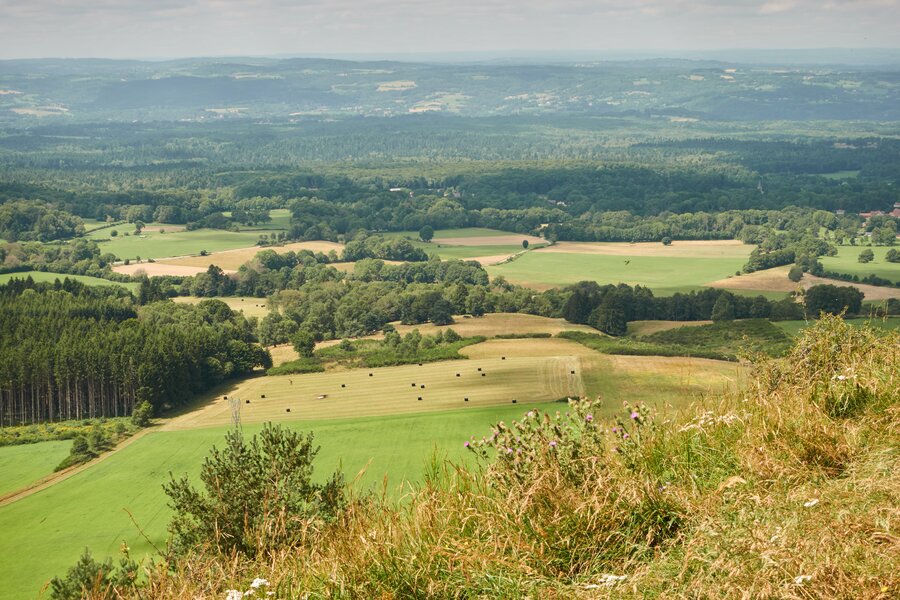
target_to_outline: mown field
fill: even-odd
[[[569,246],[557,246],[526,253],[510,263],[486,267],[492,277],[502,276],[511,282],[541,289],[567,285],[583,280],[593,280],[603,284],[623,283],[648,286],[659,296],[700,288],[710,282],[723,278],[740,270],[752,247],[709,243],[705,246],[692,246],[685,250],[675,246],[628,244],[573,244]],[[710,256],[711,248],[716,248],[717,254]],[[673,248],[671,254],[665,254],[668,248]]]
[[[581,357],[596,354],[578,344],[562,339],[538,339],[534,340],[492,340],[464,348],[461,352],[471,359],[382,368],[342,370],[332,372],[250,378],[227,388],[210,400],[204,407],[176,420],[170,427],[194,428],[229,424],[231,417],[231,404],[224,397],[239,398],[242,422],[253,423],[274,420],[294,420],[334,418],[350,418],[431,412],[511,404],[513,398],[520,404],[557,400],[568,396],[577,397],[586,394],[581,379]]]
[[[53,282],[58,279],[62,280],[66,278],[77,280],[87,285],[117,285],[127,287],[133,291],[137,289],[137,283],[121,283],[99,278],[79,275],[63,274],[39,271],[28,271],[12,273],[0,274],[0,284],[4,284],[13,279],[25,279],[30,276],[35,282]]]
[[[896,282],[900,282],[900,263],[890,263],[885,259],[885,255],[890,248],[873,246],[839,246],[837,256],[832,257],[824,256],[819,259],[826,271],[830,271],[860,276],[875,275]],[[860,263],[858,259],[859,255],[864,249],[871,249],[875,257],[873,261],[868,263]]]
[[[54,468],[68,455],[71,447],[71,441],[50,441],[34,444],[17,445],[0,447],[0,498],[8,493],[22,488],[46,475],[52,473]]]

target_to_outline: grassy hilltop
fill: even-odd
[[[259,543],[257,554],[218,554],[213,539],[172,563],[149,570],[149,583],[134,594],[144,598],[222,597],[228,589],[247,590],[255,577],[268,580],[255,586],[283,597],[405,597],[419,593],[431,598],[482,597],[704,597],[887,598],[897,595],[898,454],[898,332],[851,326],[836,318],[825,318],[803,333],[787,358],[757,365],[750,387],[738,393],[709,397],[665,421],[640,404],[628,405],[618,420],[594,419],[596,406],[588,400],[573,404],[562,414],[537,408],[518,420],[497,424],[490,438],[469,443],[483,468],[436,464],[401,506],[375,497],[354,502],[330,525],[311,520],[298,543],[266,545],[266,535],[281,522],[276,518],[247,533]]]

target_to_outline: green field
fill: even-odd
[[[125,287],[133,291],[137,288],[138,283],[121,283],[99,278],[79,275],[63,274],[39,271],[27,271],[23,272],[0,274],[0,284],[6,283],[12,279],[25,279],[30,276],[37,282],[53,282],[58,279],[62,280],[66,278],[77,280],[87,285],[116,285]]]
[[[234,232],[221,230],[201,229],[193,231],[178,231],[163,233],[156,231],[149,231],[140,235],[123,236],[121,231],[117,238],[108,238],[110,230],[106,229],[96,232],[97,237],[91,238],[100,243],[101,251],[114,253],[119,259],[152,258],[159,258],[197,254],[202,250],[213,252],[255,246],[261,233],[272,233],[272,230],[253,230]]]
[[[53,472],[54,468],[67,456],[72,445],[72,441],[49,441],[39,443],[8,446],[0,447],[0,496],[22,488],[35,481]]]
[[[0,551],[5,558],[0,564],[0,598],[32,598],[46,581],[70,567],[87,546],[99,557],[115,554],[124,539],[137,558],[153,551],[130,520],[127,509],[155,545],[163,546],[170,512],[161,485],[171,473],[196,475],[200,464],[213,445],[222,443],[225,427],[183,431],[152,432],[107,459],[59,483],[0,509]],[[338,421],[294,422],[288,426],[314,431],[321,449],[316,471],[322,478],[330,471],[341,467],[350,479],[368,465],[359,487],[378,489],[387,473],[392,493],[399,497],[402,480],[420,480],[429,456],[437,447],[442,455],[456,461],[468,457],[462,443],[472,435],[486,435],[492,422],[516,418],[528,410],[524,407],[508,406],[400,417],[380,417]],[[244,426],[246,434],[257,432],[260,425]],[[546,404],[551,411],[560,405]]]
[[[846,322],[855,326],[861,326],[865,324],[870,324],[877,328],[890,329],[888,330],[900,329],[900,317],[889,317],[885,319],[877,319],[857,318],[845,319]],[[814,321],[793,320],[791,321],[781,321],[773,322],[774,325],[780,328],[789,335],[796,337],[802,330],[816,322]]]
[[[604,255],[538,251],[526,253],[515,260],[505,264],[486,267],[491,277],[502,276],[511,282],[534,287],[541,289],[566,285],[585,280],[594,280],[601,284],[611,284],[626,283],[632,285],[638,284],[650,287],[656,295],[666,295],[698,289],[704,284],[724,278],[740,269],[747,259],[741,257],[709,258]]]
[[[442,239],[448,238],[487,237],[511,235],[520,235],[516,233],[488,228],[470,227],[464,228],[436,230],[434,233],[433,242],[438,242]],[[392,238],[400,238],[407,237],[416,240],[420,239],[417,231],[399,231],[397,232],[387,232],[380,234],[385,237]]]
[[[872,274],[896,282],[900,282],[900,263],[890,263],[885,260],[885,255],[890,248],[874,246],[839,246],[837,256],[831,257],[824,256],[819,259],[826,271],[856,275],[861,277]],[[858,262],[859,254],[865,249],[871,249],[875,257],[873,261],[865,264]]]

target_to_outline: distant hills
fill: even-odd
[[[0,61],[0,122],[15,123],[37,119],[98,120],[202,120],[246,117],[287,120],[305,116],[390,116],[425,113],[453,114],[466,116],[540,115],[553,114],[662,116],[676,120],[900,120],[900,62],[897,50],[833,51],[804,52],[732,51],[736,61],[681,58],[563,62],[523,63],[509,57],[502,61],[444,63],[440,62],[358,61],[317,58],[206,58],[154,61],[83,59],[44,59]],[[809,62],[866,61],[866,66],[796,64],[800,59]]]

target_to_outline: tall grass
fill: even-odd
[[[731,396],[707,398],[674,419],[663,420],[639,406],[624,406],[621,419],[605,422],[592,418],[598,401],[577,400],[555,415],[532,411],[513,423],[498,423],[487,436],[467,443],[479,457],[480,468],[465,468],[433,459],[424,482],[397,504],[382,494],[361,494],[338,520],[299,545],[272,549],[253,557],[200,552],[148,570],[148,583],[137,595],[152,598],[225,598],[225,589],[246,590],[254,577],[264,577],[277,598],[593,598],[597,597],[726,598],[897,598],[900,551],[900,415],[898,381],[900,334],[848,326],[838,318],[825,317],[804,333],[786,358],[757,363],[752,386]]]

